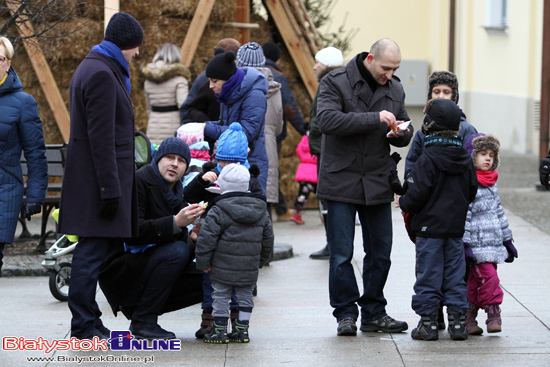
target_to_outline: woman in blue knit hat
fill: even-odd
[[[239,122],[247,138],[249,150],[248,160],[258,166],[260,170],[259,180],[261,184],[264,195],[266,191],[268,164],[268,160],[266,151],[264,129],[267,104],[266,95],[268,91],[268,79],[259,71],[250,67],[237,68],[235,61],[235,55],[231,50],[217,55],[211,59],[206,68],[206,75],[210,82],[210,87],[216,95],[220,104],[220,121],[209,121],[205,123],[204,135],[213,139],[217,139],[228,129],[230,124],[234,122]]]

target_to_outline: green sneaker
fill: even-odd
[[[232,331],[229,335],[229,341],[232,342],[243,343],[247,343],[250,341],[248,331],[249,325],[248,321],[243,321],[237,320],[234,327],[233,327]]]
[[[214,321],[213,324],[212,330],[209,335],[204,336],[204,342],[206,343],[225,344],[229,343],[229,340],[226,329],[227,329],[227,321],[221,322]]]

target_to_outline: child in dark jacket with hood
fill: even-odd
[[[214,321],[211,333],[203,338],[208,343],[249,342],[248,328],[253,306],[253,291],[258,278],[259,269],[264,265],[273,249],[274,236],[265,198],[261,195],[248,192],[250,177],[249,171],[238,163],[226,165],[216,180],[222,194],[213,200],[197,241],[196,252],[196,261],[198,269],[210,274],[213,290],[213,313]],[[239,316],[229,335],[227,329],[232,288],[234,288],[239,302]]]
[[[461,111],[454,102],[444,99],[436,99],[428,101],[424,111],[425,115],[422,129],[426,135],[424,153],[420,156],[407,178],[408,191],[399,199],[400,208],[406,213],[415,213],[411,226],[416,235],[416,282],[414,286],[415,294],[412,299],[412,308],[421,318],[419,324],[411,333],[411,337],[416,340],[438,340],[438,310],[441,303],[447,306],[449,326],[448,330],[452,340],[465,340],[468,336],[465,327],[465,313],[468,308],[467,287],[464,278],[466,269],[462,239],[469,202],[474,200],[477,190],[477,180],[472,162],[459,134]]]

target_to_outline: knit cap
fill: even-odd
[[[162,157],[168,154],[177,154],[185,159],[188,167],[191,159],[191,155],[190,150],[187,144],[183,140],[176,137],[171,137],[164,140],[160,145],[154,156],[154,163],[158,165],[158,163]]]
[[[223,193],[231,191],[237,191],[244,192],[248,191],[249,187],[250,178],[250,174],[248,169],[239,163],[235,163],[227,165],[223,168],[216,182],[219,187],[221,192]]]
[[[237,67],[235,63],[235,54],[231,51],[226,51],[228,52],[218,54],[211,59],[207,65],[206,70],[206,74],[207,78],[226,81],[230,79],[237,71]]]
[[[334,67],[343,65],[343,56],[342,52],[338,49],[334,47],[327,47],[317,52],[315,56],[315,60],[319,62],[328,67]]]
[[[258,43],[254,42],[249,42],[239,48],[236,57],[236,65],[239,67],[264,67],[266,60],[262,48]]]
[[[262,47],[265,57],[275,62],[279,60],[280,56],[280,49],[278,45],[273,42],[268,42],[264,43]]]
[[[493,164],[490,169],[492,171],[497,170],[499,163],[499,155],[500,143],[495,137],[481,133],[479,133],[470,136],[465,143],[465,147],[470,154],[475,164],[475,159],[477,155],[480,151],[487,150],[491,149],[494,153]]]
[[[457,76],[453,73],[449,71],[434,71],[429,78],[428,100],[432,99],[431,94],[432,96],[432,90],[435,86],[440,85],[446,85],[452,88],[452,95],[451,99],[454,103],[458,104],[459,97]]]
[[[435,132],[446,131],[454,131],[458,132],[460,128],[461,112],[457,105],[453,101],[446,99],[430,99],[427,103],[424,109],[425,116],[423,122],[422,131],[427,135]]]
[[[142,45],[144,37],[143,31],[136,19],[126,12],[118,12],[112,16],[107,26],[104,39],[115,44],[117,46],[122,50],[131,49]]]
[[[238,162],[245,165],[248,155],[248,140],[245,133],[242,130],[241,124],[237,122],[233,122],[228,129],[219,137],[217,145],[216,158],[219,161],[223,161]]]

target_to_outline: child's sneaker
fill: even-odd
[[[204,343],[211,343],[222,344],[229,343],[229,339],[227,333],[227,321],[223,322],[217,321],[213,321],[213,327],[211,333],[204,337]]]
[[[412,330],[411,335],[412,339],[417,340],[424,340],[429,341],[438,340],[439,336],[438,321],[437,311],[423,317],[422,315],[417,327]]]
[[[291,214],[289,219],[297,224],[303,225],[305,222],[301,217],[301,211],[295,211],[293,209],[292,214]]]
[[[465,315],[461,313],[451,310],[447,307],[448,317],[448,323],[449,321],[448,331],[452,340],[458,341],[462,341],[468,339],[468,334],[466,330],[465,321]]]
[[[248,332],[249,326],[249,321],[243,321],[237,320],[233,328],[231,333],[229,335],[229,342],[247,343],[250,341]]]

